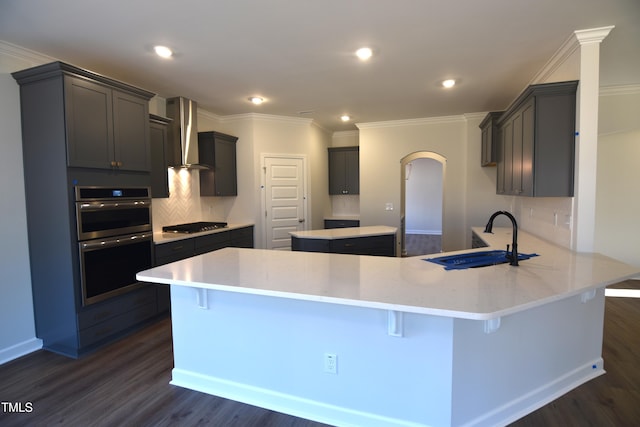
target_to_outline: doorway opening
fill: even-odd
[[[415,256],[441,252],[442,248],[444,224],[444,180],[446,168],[446,158],[434,152],[422,151],[412,153],[404,157],[401,161],[401,252],[402,256]]]

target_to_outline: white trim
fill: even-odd
[[[575,36],[581,45],[589,43],[601,43],[616,26],[608,26],[596,28],[591,29],[579,30],[574,31]]]
[[[271,390],[237,382],[205,375],[195,372],[182,369],[173,368],[170,384],[239,402],[331,425],[348,426],[389,427],[424,427],[424,425],[406,420],[382,416],[373,413],[346,408]]]
[[[612,86],[600,87],[599,93],[601,97],[609,96],[626,95],[633,95],[640,94],[640,84],[634,84],[632,85],[624,85]]]
[[[221,122],[228,122],[244,120],[250,119],[257,120],[274,122],[283,123],[294,124],[304,126],[310,126],[314,120],[311,119],[294,117],[271,115],[259,113],[246,113],[244,114],[238,114],[226,116],[218,116]]]
[[[411,229],[406,229],[405,231],[405,235],[409,234],[422,235],[442,235],[442,230],[431,230]]]
[[[396,120],[364,123],[356,123],[356,126],[360,129],[367,129],[391,127],[412,126],[416,126],[430,124],[441,124],[465,122],[466,120],[464,115],[457,115],[455,116],[447,116],[428,118],[424,118],[400,120]]]
[[[350,130],[348,131],[339,131],[333,132],[332,136],[335,137],[348,137],[359,136],[359,131],[357,130]]]
[[[549,60],[535,76],[530,81],[527,86],[545,81],[572,56],[578,49],[580,46],[573,33],[552,56]]]
[[[42,54],[2,40],[0,40],[0,57],[5,57],[20,61],[22,63],[26,62],[28,67],[36,66],[55,61],[55,58]]]
[[[605,297],[613,297],[634,298],[640,298],[640,289],[627,289],[609,288],[605,288]]]
[[[8,362],[38,350],[42,349],[43,343],[41,339],[33,338],[4,349],[0,349],[0,365]]]

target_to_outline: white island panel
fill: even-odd
[[[217,291],[207,291],[208,309],[197,308],[195,289],[172,286],[172,310],[175,366],[172,384],[334,425],[371,426],[399,426],[450,425],[452,375],[453,319],[449,318],[411,314],[404,316],[405,332],[402,338],[387,335],[387,311],[374,309]],[[324,372],[324,353],[337,354],[337,375]]]

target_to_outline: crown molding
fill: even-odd
[[[56,61],[57,59],[13,44],[2,40],[0,40],[0,62],[7,62],[13,69],[10,71],[17,71],[21,69],[28,68]]]
[[[574,35],[571,35],[560,47],[540,70],[534,76],[530,81],[527,86],[546,81],[552,75],[579,49],[580,44]]]
[[[338,137],[336,138],[345,137],[355,137],[359,136],[359,131],[357,130],[349,130],[347,131],[339,131],[333,132],[333,137]]]
[[[580,44],[600,43],[607,37],[610,32],[616,26],[608,26],[591,29],[578,30],[573,33]]]
[[[409,119],[364,123],[355,123],[358,129],[387,128],[388,127],[413,126],[417,126],[431,124],[444,124],[465,122],[466,120],[463,115],[457,115],[455,116],[447,116],[428,118]]]
[[[583,45],[593,43],[600,43],[610,32],[615,26],[608,26],[592,29],[578,30],[573,33],[560,47],[536,75],[530,80],[529,85],[545,81],[561,66]]]
[[[284,116],[272,115],[260,113],[242,113],[244,114],[239,114],[224,116],[218,116],[221,122],[229,122],[247,120],[251,120],[271,122],[277,122],[285,124],[305,125],[308,126],[312,124],[313,120],[309,118],[303,118]]]
[[[626,85],[612,86],[600,87],[600,96],[606,96],[629,95],[635,95],[640,94],[640,84],[635,84],[631,85]]]

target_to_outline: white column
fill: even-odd
[[[594,248],[596,197],[596,183],[598,124],[599,81],[599,45],[614,27],[609,26],[595,29],[575,31],[575,35],[580,45],[580,81],[577,98],[577,116],[576,159],[574,213],[573,218],[574,222],[572,248],[579,252],[592,252]]]

